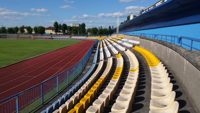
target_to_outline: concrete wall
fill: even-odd
[[[142,46],[154,53],[156,55],[163,61],[168,65],[169,65],[175,74],[175,78],[181,83],[180,85],[182,86],[184,90],[195,110],[196,111],[199,113],[200,113],[200,71],[189,62],[183,57],[178,53],[171,49],[165,46],[152,41],[147,40],[143,39],[140,39],[141,46]]]

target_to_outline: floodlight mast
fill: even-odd
[[[119,16],[117,16],[117,26],[116,33],[118,36],[119,32]]]

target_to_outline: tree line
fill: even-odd
[[[107,28],[100,27],[86,28],[86,24],[85,23],[77,24],[79,25],[69,26],[66,24],[65,23],[63,24],[56,22],[54,22],[53,27],[53,29],[52,29],[56,34],[60,33],[68,35],[84,35],[84,36],[89,35],[93,35],[94,36],[99,35],[101,36],[106,35],[110,35],[114,32],[113,31],[114,28],[110,26]],[[29,26],[22,26],[20,27],[7,27],[9,28],[4,27],[0,27],[0,34],[19,34],[17,33],[24,34],[34,34],[32,33],[39,34],[45,34],[45,30],[46,28],[42,26],[37,26],[33,27]]]
[[[113,34],[113,30],[114,28],[110,26],[107,28],[100,27],[86,28],[86,24],[84,23],[80,24],[76,26],[69,26],[65,24],[61,24],[57,22],[54,22],[54,27],[55,33],[59,33],[59,32],[64,34],[73,35],[98,35],[102,36],[105,35],[109,35]]]
[[[39,34],[45,34],[45,27],[41,26],[36,26],[32,28],[31,26],[22,26],[20,27],[7,27],[9,28],[4,27],[0,27],[0,33],[3,34],[19,34],[17,33],[25,34],[23,33],[30,34],[34,34],[32,33]]]

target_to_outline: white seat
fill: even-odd
[[[111,109],[112,112],[115,111],[119,113],[126,113],[127,110],[126,107],[118,103],[114,103],[113,107]]]
[[[165,89],[167,87],[172,87],[169,85],[172,85],[172,83],[168,83],[164,84],[165,83],[161,84],[157,83],[152,83],[151,85],[153,90],[154,89]]]
[[[103,93],[97,98],[104,103],[103,105],[104,107],[108,104],[109,100],[109,95],[104,93]]]
[[[172,90],[172,86],[170,85],[171,86],[164,88],[166,89],[151,89],[151,97],[155,96],[160,97],[162,97],[168,95]]]
[[[164,83],[169,83],[170,82],[170,78],[168,76],[165,80],[164,78],[162,79],[163,78],[159,79],[152,79],[152,83],[161,83],[159,84]]]
[[[149,113],[178,113],[178,111],[179,105],[177,101],[174,102],[167,106],[163,108],[155,107],[151,109]]]
[[[93,106],[97,109],[98,113],[101,113],[103,110],[104,102],[99,99],[96,99],[93,103],[93,105],[91,106]]]
[[[86,113],[99,113],[97,109],[95,108],[97,107],[91,106],[86,110]]]
[[[126,95],[131,96],[132,94],[133,93],[129,90],[122,89],[119,95],[124,96],[128,96]]]
[[[167,95],[163,97],[152,97],[150,103],[150,108],[155,107],[161,107],[166,106],[172,103],[173,101],[174,103],[175,97],[176,95],[174,91],[173,91]]]
[[[117,97],[116,102],[117,103],[121,104],[125,106],[128,106],[130,102],[130,96],[121,96],[121,95]]]

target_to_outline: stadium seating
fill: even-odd
[[[110,44],[111,43],[106,40],[105,41],[106,43],[111,50],[114,54],[118,54],[118,51]]]
[[[101,87],[102,85],[105,81],[106,80],[110,70],[112,66],[112,62],[113,62],[112,58],[108,58],[107,63],[107,65],[105,69],[100,77],[94,84],[90,89],[80,100],[69,112],[77,111],[75,112],[77,113],[81,113],[87,109],[89,105],[90,104],[91,104],[94,99],[97,95],[97,93]]]
[[[139,64],[135,55],[129,50],[125,51],[126,56],[127,55],[130,62],[130,69],[128,75],[128,76],[124,85],[119,95],[116,100],[116,101],[112,107],[111,110],[113,112],[127,113],[129,110],[130,112],[129,107],[131,106],[130,104],[133,100],[133,96],[135,93],[136,84],[137,84],[138,75],[139,69],[138,71]],[[130,94],[124,94],[124,92],[128,92]]]
[[[116,55],[117,61],[117,65],[114,75],[113,75],[111,80],[107,86],[98,98],[99,99],[97,99],[93,102],[92,106],[91,106],[87,109],[86,113],[100,113],[102,112],[104,107],[109,103],[109,101],[114,93],[116,89],[116,87],[119,81],[119,79],[121,75],[123,67],[123,59],[121,55],[122,54],[118,54]]]
[[[178,111],[179,104],[175,100],[175,93],[176,92],[172,91],[172,83],[170,83],[170,79],[168,76],[168,74],[164,66],[156,56],[154,55],[149,51],[141,47],[137,46],[133,48],[135,49],[135,50],[143,55],[147,61],[148,64],[150,68],[151,74],[151,92],[150,109],[150,113],[177,113]]]
[[[105,51],[107,57],[111,57],[111,54],[106,45],[104,39],[102,42],[104,47],[104,51]]]
[[[87,73],[67,92],[45,109],[43,113],[52,113],[50,112],[59,113],[85,113],[104,113],[106,108],[110,104],[116,92],[120,94],[117,94],[116,98],[110,109],[109,113],[127,113],[131,112],[133,102],[135,98],[135,94],[138,87],[137,87],[139,75],[139,62],[137,58],[134,53],[129,49],[132,49],[143,56],[147,62],[148,66],[150,69],[151,86],[150,93],[150,100],[146,100],[150,102],[149,109],[149,113],[178,113],[179,103],[175,101],[176,93],[173,89],[173,85],[170,81],[168,71],[162,63],[154,54],[147,50],[139,46],[140,42],[134,40],[126,39],[122,36],[123,37],[116,38],[112,37],[112,38],[103,39],[98,43],[97,52],[96,52],[93,60],[93,64]],[[127,70],[125,69],[128,68],[128,73],[124,83],[120,88],[119,92],[117,92],[119,88],[120,81],[122,76],[123,69]],[[129,62],[129,67],[123,67],[126,65],[125,60],[123,55],[127,56],[126,62]],[[111,68],[114,73],[109,75]],[[116,68],[111,67],[116,63]],[[102,86],[106,84],[102,91]]]

